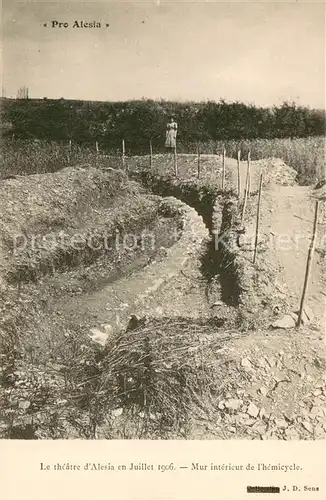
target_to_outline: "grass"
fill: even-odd
[[[94,165],[108,164],[112,167],[122,167],[121,158],[114,156],[108,157],[97,155],[95,150],[74,144],[49,142],[45,141],[13,140],[5,140],[2,145],[0,159],[0,180],[10,176],[40,173],[53,172],[69,166],[80,165]],[[247,157],[248,150],[250,150],[252,160],[274,157],[283,159],[285,163],[294,168],[298,173],[298,182],[303,185],[314,184],[325,179],[325,137],[319,137],[275,139],[259,139],[238,141],[230,140],[225,142],[219,141],[212,141],[201,144],[201,154],[220,154],[225,145],[227,156],[236,158],[239,148],[243,159]],[[180,153],[196,154],[197,144],[182,144],[182,136],[178,148]]]
[[[85,164],[89,164],[95,166],[97,156],[96,152],[84,147],[75,144],[69,145],[69,143],[59,143],[43,141],[17,140],[7,140],[2,142],[0,161],[0,180],[10,176],[22,175],[39,174],[57,171],[70,166]]]
[[[105,438],[151,438],[175,436],[185,437],[195,416],[203,418],[214,412],[218,395],[224,392],[228,379],[225,375],[225,368],[218,351],[231,337],[231,331],[219,331],[214,322],[208,323],[199,320],[191,323],[188,318],[163,319],[139,320],[118,337],[111,340],[105,349],[98,348],[80,332],[66,329],[61,343],[49,338],[48,357],[39,362],[35,346],[21,353],[10,345],[8,337],[5,338],[0,375],[1,381],[0,392],[3,403],[0,437],[22,439],[65,439],[73,437],[95,439],[99,432]],[[123,413],[123,421],[115,421],[114,414],[117,410]]]
[[[239,147],[240,146],[242,157],[246,157],[249,149],[250,151],[252,160],[256,160],[264,158],[281,158],[288,165],[295,169],[298,174],[297,180],[299,184],[304,185],[313,184],[325,178],[325,137],[307,137],[309,138],[263,139],[258,139],[238,142],[236,141],[227,141],[225,145],[226,149],[227,155],[236,158]],[[223,144],[219,143],[219,149],[223,149]]]
[[[295,169],[298,173],[297,181],[302,185],[312,184],[325,179],[325,137],[321,136],[312,136],[305,138],[288,138],[235,140],[217,141],[211,141],[200,143],[200,149],[202,154],[217,154],[221,155],[225,146],[227,157],[237,158],[238,149],[240,150],[242,159],[246,158],[250,149],[252,160],[257,160],[265,158],[281,158],[288,165]],[[180,136],[178,147],[179,153],[189,153],[196,154],[197,144],[183,144]]]

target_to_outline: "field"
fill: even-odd
[[[97,154],[95,148],[91,148],[65,142],[58,143],[43,141],[15,140],[7,140],[3,142],[0,159],[0,179],[16,175],[26,175],[37,173],[53,172],[69,166],[84,165],[96,166],[107,165],[121,168],[122,162],[116,151],[105,150]],[[302,185],[315,184],[325,178],[325,138],[315,137],[292,139],[257,139],[249,141],[208,142],[199,145],[201,154],[215,154],[220,155],[225,146],[227,157],[236,158],[240,148],[242,160],[246,159],[248,151],[250,150],[252,160],[259,160],[265,158],[280,158],[288,165],[295,169],[297,173],[297,182]],[[179,168],[188,170],[190,175],[196,175],[197,169],[197,162],[195,158],[190,164],[180,157]],[[183,154],[196,154],[197,144],[190,144],[186,146],[180,145],[179,152]],[[132,166],[135,161],[132,157],[132,152],[129,153],[125,164]],[[138,157],[137,163],[144,163],[148,165],[149,159]],[[171,159],[170,166],[166,165],[168,169],[173,168]]]
[[[252,160],[258,160],[264,158],[280,158],[288,165],[296,170],[298,174],[297,180],[300,185],[307,185],[325,179],[325,137],[307,137],[309,138],[291,139],[271,139],[273,140],[258,139],[251,141],[244,141],[241,148],[244,155],[250,150]],[[238,149],[236,141],[228,141],[226,144],[227,155],[236,158]]]
[[[3,179],[11,176],[49,173],[57,171],[68,166],[81,165],[85,163],[93,164],[96,156],[91,150],[72,144],[70,148],[69,143],[59,143],[43,141],[25,140],[4,140],[2,143],[0,161],[0,178]]]

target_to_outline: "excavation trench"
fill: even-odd
[[[137,231],[151,223],[163,252],[158,247],[151,253],[126,255],[122,261],[123,272],[117,272],[118,255],[110,256],[111,262],[100,256],[81,252],[74,254],[67,268],[65,254],[44,251],[39,252],[32,261],[28,252],[10,268],[3,265],[4,276],[9,280],[5,298],[19,304],[15,312],[16,317],[1,324],[6,338],[10,338],[9,352],[14,341],[13,329],[23,341],[25,351],[22,358],[11,358],[8,373],[28,373],[22,382],[21,389],[30,383],[28,379],[30,356],[36,371],[43,373],[54,369],[58,384],[55,388],[49,381],[50,396],[44,395],[43,407],[57,400],[68,400],[70,422],[86,409],[93,420],[101,421],[101,411],[107,412],[131,401],[121,401],[121,389],[128,379],[139,380],[136,363],[130,376],[127,368],[118,364],[106,369],[98,363],[115,363],[115,358],[103,356],[103,345],[110,345],[113,351],[126,341],[132,340],[125,330],[132,314],[142,318],[155,316],[156,295],[159,289],[175,278],[189,261],[202,249],[200,271],[207,282],[218,278],[222,285],[222,298],[228,305],[237,305],[238,295],[235,270],[232,263],[233,254],[228,248],[228,240],[221,244],[233,221],[225,204],[227,196],[210,187],[159,178],[143,185],[153,194],[138,193],[138,187],[125,186],[130,200],[116,203],[111,200],[109,206],[98,206],[96,211],[89,213],[82,222],[92,223],[95,217],[101,229],[107,216],[106,209],[114,210],[118,227],[126,231]],[[175,346],[181,349],[183,344],[197,352],[203,335],[220,339],[222,343],[232,337],[224,332],[223,322],[212,314],[209,321],[208,317],[198,320],[175,316],[169,332]],[[58,437],[74,435],[77,426],[51,429],[51,423],[44,420],[43,412],[34,411],[33,416],[34,427],[38,429],[35,437]],[[165,404],[161,424],[171,429],[182,427],[183,420],[180,415],[191,401],[192,388],[186,392],[181,406],[171,415],[168,400]],[[94,381],[113,385],[105,394],[108,399],[104,401],[96,384],[85,382],[95,377]],[[163,317],[159,323],[158,336],[151,344],[150,351],[155,352],[155,344],[164,333],[168,317]],[[22,421],[28,430],[30,422],[28,411],[15,426],[10,424],[9,433],[14,436]],[[172,373],[171,384],[176,382],[181,389],[184,383],[181,372]],[[94,437],[96,423],[84,426],[84,437]],[[148,394],[142,390],[137,403],[146,407]],[[112,269],[101,278],[101,266],[107,267],[109,261]],[[209,368],[199,386],[200,391],[210,377]],[[60,221],[66,225],[70,212],[60,214]],[[146,336],[139,337],[141,349],[146,348]],[[130,363],[134,356],[132,347],[126,359]],[[56,263],[53,275],[49,272],[52,263]],[[167,346],[169,355],[173,357],[175,351]],[[84,280],[81,276],[83,268],[88,275]],[[157,389],[150,384],[148,388],[158,394]],[[51,223],[54,229],[58,221],[54,218]],[[128,209],[129,218],[124,215],[124,207]],[[15,383],[20,380],[20,375],[15,375]],[[138,435],[134,428],[129,435]],[[198,360],[194,358],[193,373]],[[29,394],[28,399],[34,401],[34,396]],[[21,220],[21,226],[30,222]],[[73,233],[77,227],[70,224]],[[93,280],[88,277],[94,271]],[[17,282],[21,285],[17,294]],[[26,303],[30,307],[26,315]],[[22,337],[17,328],[25,333]],[[102,233],[97,231],[97,235],[100,239]]]
[[[239,271],[236,263],[237,247],[238,238],[241,233],[239,221],[238,208],[233,192],[223,192],[212,184],[206,184],[198,180],[180,180],[169,176],[159,175],[146,169],[142,169],[132,174],[136,180],[140,181],[149,192],[162,196],[174,196],[195,209],[202,218],[209,232],[210,237],[206,244],[206,249],[202,256],[202,273],[209,283],[218,277],[221,285],[221,298],[228,305],[238,307],[242,290],[239,281]]]
[[[148,309],[147,303],[151,297],[151,307],[155,309],[155,295],[162,285],[167,283],[182,270],[207,237],[207,230],[196,211],[175,198],[145,194],[139,185],[125,179],[121,173],[89,171],[69,169],[65,172],[40,176],[30,176],[24,183],[25,191],[38,189],[43,197],[42,208],[23,199],[26,206],[13,219],[10,211],[3,210],[1,223],[5,229],[2,234],[2,259],[0,263],[0,305],[6,313],[2,317],[0,327],[6,339],[15,339],[38,350],[40,356],[48,351],[48,346],[64,336],[66,330],[74,330],[87,335],[91,330],[105,328],[105,335],[125,330],[130,314],[141,314]],[[8,180],[3,193],[19,190],[23,181]],[[10,244],[18,236],[24,235],[27,243],[17,248]],[[42,243],[36,249],[30,245],[29,233],[33,238]],[[43,182],[50,196],[46,199],[40,187]],[[105,197],[102,187],[105,182],[109,187],[109,196]],[[103,247],[104,236],[108,234],[109,249]],[[75,244],[75,236],[82,236],[82,246]],[[70,188],[75,196],[76,204],[71,203]],[[86,198],[91,194],[93,203],[88,207]],[[58,205],[58,190],[61,196],[59,211],[53,208]],[[62,244],[61,236],[62,230],[67,237]],[[91,236],[93,245],[84,245]],[[131,247],[126,237],[132,236]],[[112,182],[117,191],[115,198]],[[48,239],[49,234],[58,238]],[[100,201],[96,191],[101,195]],[[81,208],[76,210],[75,204]]]

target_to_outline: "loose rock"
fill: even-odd
[[[260,393],[264,396],[266,396],[267,392],[268,394],[268,389],[266,387],[262,386],[259,390]]]
[[[294,328],[296,325],[296,323],[294,319],[291,314],[287,314],[282,318],[280,319],[275,321],[272,325],[273,328],[290,329]]]
[[[267,424],[261,421],[258,421],[254,423],[252,427],[253,430],[260,434],[265,434],[267,429]]]
[[[252,365],[249,359],[247,358],[243,358],[241,361],[241,365],[242,367],[252,369]]]
[[[103,332],[96,328],[93,328],[90,330],[91,334],[90,333],[89,336],[93,342],[100,344],[101,346],[105,346],[109,336],[108,334]]]
[[[313,426],[310,422],[306,421],[302,422],[302,425],[308,432],[313,433]]]
[[[288,427],[288,424],[285,419],[274,419],[275,424],[278,428],[285,429]]]
[[[287,439],[292,440],[299,439],[299,435],[297,431],[295,429],[291,428],[287,428],[284,433]]]
[[[243,422],[243,425],[247,427],[251,426],[257,421],[253,418],[249,418]]]
[[[257,417],[259,413],[259,409],[255,404],[251,402],[248,407],[247,410],[247,412],[251,417],[255,418]]]
[[[242,400],[238,399],[231,399],[225,402],[225,406],[227,409],[236,411],[237,410],[240,408],[243,402]]]

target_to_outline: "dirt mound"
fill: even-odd
[[[55,173],[49,174],[39,174],[28,176],[22,176],[0,182],[0,227],[2,238],[4,234],[11,236],[25,234],[30,231],[40,233],[48,232],[52,229],[58,229],[72,224],[73,219],[79,219],[98,207],[110,207],[117,197],[122,197],[135,191],[135,185],[129,182],[122,171],[104,171],[94,168],[67,168]]]
[[[323,185],[323,186],[314,190],[313,197],[322,201],[325,201],[326,199],[326,184]]]
[[[264,174],[264,185],[271,183],[286,186],[292,186],[296,184],[296,180],[297,174],[296,170],[286,164],[282,159],[276,158],[269,158],[252,162],[253,169],[254,168],[258,167],[263,170]]]
[[[33,281],[44,275],[54,271],[91,263],[114,245],[116,230],[124,234],[127,230],[133,232],[150,224],[157,216],[159,198],[144,195],[141,186],[127,179],[122,171],[103,171],[93,168],[68,168],[52,174],[34,175],[0,182],[0,244],[1,248],[0,267],[1,274],[10,282]]]

